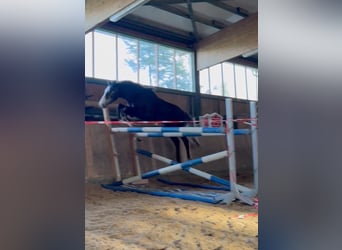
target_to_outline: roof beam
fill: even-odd
[[[120,11],[124,11],[127,8],[134,4],[138,4],[140,0],[100,0],[102,1],[94,0],[85,0],[85,32],[92,30],[108,21],[111,16]]]
[[[190,47],[195,43],[193,36],[188,32],[155,22],[138,17],[131,14],[126,17],[115,23],[111,22],[104,24],[101,28],[112,30],[118,32],[126,33],[127,34],[140,37],[148,40],[161,41],[164,43],[168,43],[172,46],[183,47]]]
[[[229,12],[233,13],[242,17],[246,17],[250,15],[249,14],[248,11],[242,8],[238,7],[234,7],[221,2],[222,1],[214,0],[207,0],[208,3],[225,10]]]
[[[181,6],[174,6],[163,4],[153,4],[152,6],[159,9],[163,10],[182,17],[186,18],[191,20],[192,19],[196,22],[200,23],[213,27],[217,29],[222,29],[227,26],[225,24],[221,22],[216,20],[212,20],[203,16],[193,12],[191,17],[189,13],[188,9]]]
[[[153,5],[170,4],[182,4],[186,3],[186,0],[151,0],[145,5]],[[208,2],[208,0],[192,0],[193,3],[198,2]]]
[[[200,2],[206,2],[213,5],[217,7],[225,10],[229,12],[233,13],[242,17],[246,17],[249,15],[248,11],[242,8],[238,7],[234,7],[230,5],[228,5],[218,0],[192,0],[193,3]],[[145,5],[153,5],[153,6],[157,5],[182,4],[186,3],[186,0],[151,0]]]
[[[189,16],[191,20],[192,25],[195,38],[196,41],[200,40],[200,37],[196,26],[196,22],[194,18],[194,14],[193,12],[191,0],[187,0],[187,4],[189,15]]]
[[[231,59],[258,48],[258,13],[255,13],[244,19],[225,28],[202,40],[196,44],[197,70],[200,70]]]

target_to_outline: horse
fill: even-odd
[[[162,124],[163,126],[176,127],[182,127],[187,125],[187,123],[192,121],[190,115],[177,106],[164,100],[157,96],[153,89],[149,87],[145,87],[135,82],[124,80],[126,81],[110,81],[105,89],[103,94],[99,101],[99,106],[103,109],[120,98],[124,99],[128,105],[118,104],[117,108],[120,120],[132,120],[136,119],[144,121],[182,121],[180,122]],[[176,137],[170,137],[176,148],[176,158],[179,163],[180,161],[180,140]],[[181,137],[181,139],[184,143],[188,159],[191,159],[190,150],[190,144],[187,137]],[[199,146],[199,142],[194,138],[192,138],[197,145]]]

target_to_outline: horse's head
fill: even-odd
[[[102,108],[104,108],[108,106],[110,104],[115,101],[119,98],[119,88],[117,83],[108,83],[108,85],[105,89],[103,94],[99,102],[99,106]]]

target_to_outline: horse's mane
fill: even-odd
[[[153,86],[146,86],[139,83],[128,80],[124,80],[120,81],[116,80],[114,80],[107,83],[112,84],[116,84],[127,85],[125,86],[129,85],[137,87],[143,89],[150,90],[154,92],[155,92],[155,87]]]

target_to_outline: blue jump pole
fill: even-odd
[[[206,179],[217,183],[223,185],[227,187],[230,187],[230,182],[219,177],[212,175],[200,170],[192,168],[193,167],[182,167],[182,171],[183,170],[201,177]],[[170,164],[177,164],[177,162],[162,156],[140,149],[137,149],[136,152],[140,154],[148,157],[154,159],[159,160],[165,163]]]
[[[127,184],[135,182],[143,179],[147,179],[156,176],[165,174],[179,170],[184,169],[189,169],[189,167],[200,164],[213,161],[216,160],[226,157],[228,157],[228,152],[227,150],[209,155],[191,160],[181,163],[172,164],[172,165],[145,173],[141,175],[131,177],[120,181],[114,182],[109,186],[118,186]],[[208,176],[210,175],[206,173]]]
[[[119,127],[115,128],[112,128],[112,132],[120,132],[139,133],[138,136],[145,136],[149,134],[154,135],[154,137],[159,137],[182,136],[212,136],[216,134],[221,135],[225,135],[225,128],[221,127],[216,128],[208,127]],[[250,133],[250,129],[234,129],[234,135],[245,135]]]

